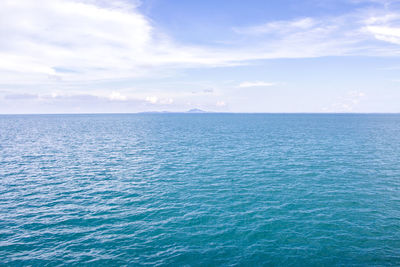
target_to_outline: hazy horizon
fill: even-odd
[[[278,115],[282,114],[293,115],[336,115],[372,115],[396,115],[400,114],[400,112],[248,112],[210,111],[193,112],[187,111],[166,111],[160,110],[162,111],[149,111],[127,112],[93,112],[81,113],[77,112],[73,113],[72,112],[68,113],[0,113],[0,116],[15,115],[76,115],[124,115],[147,114],[161,114],[159,115],[168,114],[250,114],[248,115],[255,114],[264,114],[268,115],[269,114],[274,115],[274,114]]]

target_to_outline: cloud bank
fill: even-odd
[[[245,87],[243,88],[250,87],[269,87],[277,85],[277,83],[273,83],[260,81],[250,82],[251,81],[247,81],[239,84],[239,87]]]
[[[188,46],[183,47],[173,42],[170,38],[155,30],[148,19],[139,13],[135,5],[124,2],[104,2],[96,1],[44,0],[33,1],[27,0],[14,1],[10,0],[0,1],[0,36],[2,40],[0,47],[0,70],[8,75],[1,75],[0,82],[21,82],[21,75],[30,82],[57,81],[64,80],[68,81],[106,79],[115,79],[123,77],[140,77],[156,66],[171,65],[177,64],[184,65],[221,64],[225,61],[206,54],[202,49]]]
[[[337,17],[317,18],[301,18],[284,21],[274,21],[259,25],[233,29],[238,45],[221,48],[180,44],[153,27],[149,19],[141,14],[134,3],[121,1],[111,1],[59,0],[39,0],[35,1],[25,0],[2,0],[0,4],[0,36],[2,41],[0,45],[0,83],[47,82],[115,79],[130,77],[140,77],[161,67],[183,68],[197,66],[221,66],[241,64],[250,60],[277,58],[294,58],[345,55],[399,55],[399,48],[372,42],[378,40],[390,44],[400,44],[400,17],[396,13],[385,11],[362,11]],[[247,44],[241,44],[240,40],[244,35]]]

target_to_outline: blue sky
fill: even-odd
[[[22,0],[18,1],[2,0],[0,7],[0,113],[76,113],[166,111],[183,111],[194,108],[220,112],[400,112],[400,1],[380,0],[269,1],[209,0],[198,1],[170,0],[115,1],[95,0]]]

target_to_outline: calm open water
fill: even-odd
[[[0,115],[0,265],[108,265],[237,266],[279,265],[310,266],[400,266],[400,115],[359,115],[249,114],[121,114],[114,115]]]

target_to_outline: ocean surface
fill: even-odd
[[[112,114],[106,115],[0,115],[0,265],[42,265],[217,266],[400,266],[400,115],[296,114]]]

